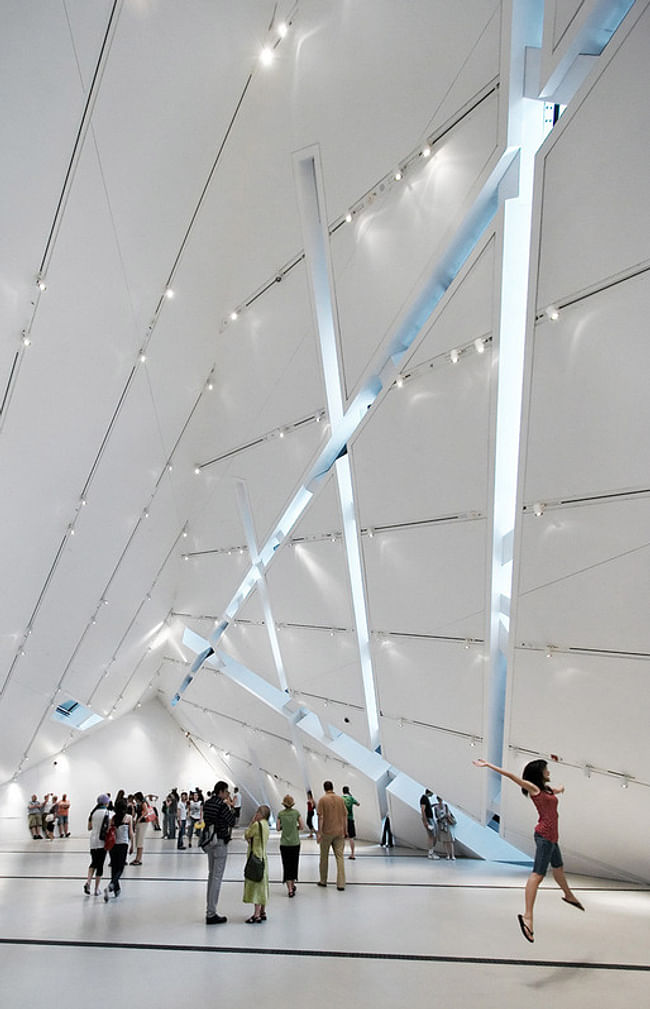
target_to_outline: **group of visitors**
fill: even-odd
[[[203,811],[205,800],[201,787],[197,786],[193,789],[179,792],[176,787],[172,788],[163,802],[163,839],[176,840],[178,850],[192,847],[194,841],[198,842],[198,836],[204,824]],[[241,796],[237,787],[235,787],[233,797],[236,823],[239,819],[241,808]],[[209,790],[207,794],[208,799],[212,794]]]
[[[343,796],[336,795],[331,780],[323,784],[324,794],[316,805],[310,791],[307,798],[308,808],[306,826],[292,796],[287,794],[282,801],[282,808],[277,816],[284,884],[289,898],[295,897],[297,890],[301,830],[309,829],[312,838],[314,812],[318,815],[317,840],[320,846],[320,887],[327,886],[329,849],[333,848],[336,860],[336,882],[338,890],[345,890],[344,847],[346,836],[351,840],[351,858],[354,858],[354,806],[361,805],[351,794],[348,786],[343,787]],[[233,828],[237,821],[235,801],[226,782],[220,781],[215,784],[211,798],[204,805],[203,813],[204,823],[201,844],[208,857],[206,924],[221,924],[227,922],[227,916],[218,914],[217,905],[227,857],[227,848]],[[271,808],[264,803],[258,807],[244,833],[248,846],[244,885],[243,902],[253,905],[252,913],[245,921],[250,924],[266,922],[269,891],[267,847],[270,831]]]
[[[34,793],[27,807],[28,823],[32,838],[36,840],[48,839],[53,842],[55,835],[55,829],[59,829],[57,837],[64,838],[70,837],[69,824],[69,814],[70,804],[65,793],[60,799],[55,795],[47,793],[41,802]]]

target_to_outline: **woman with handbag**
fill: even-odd
[[[267,920],[266,910],[269,894],[267,847],[269,835],[269,824],[270,808],[266,805],[261,805],[257,810],[244,834],[245,839],[249,842],[248,856],[244,871],[244,884],[243,903],[254,904],[254,912],[245,923],[259,923]]]

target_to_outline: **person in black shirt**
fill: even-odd
[[[212,795],[206,800],[203,809],[203,816],[206,827],[214,826],[213,836],[204,848],[208,858],[208,870],[206,924],[219,924],[227,922],[227,917],[218,914],[217,905],[227,857],[227,847],[236,818],[227,782],[219,781],[215,784]]]
[[[422,820],[424,826],[427,833],[428,842],[430,846],[426,855],[432,859],[439,859],[434,850],[436,840],[437,830],[430,798],[433,794],[431,790],[426,788],[424,793],[420,799],[420,804]]]

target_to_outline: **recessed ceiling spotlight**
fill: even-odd
[[[453,365],[457,364],[459,360],[460,355],[458,349],[453,349],[450,353],[450,360]]]
[[[173,289],[169,287],[165,289],[165,297],[170,300],[174,298],[175,294]]]
[[[421,152],[423,157],[426,158],[430,157],[431,153],[431,148],[429,145],[425,145]]]
[[[395,383],[398,388],[402,388],[404,384],[404,380],[402,376],[400,376],[396,379],[396,383]]]
[[[541,517],[545,510],[545,505],[541,502],[535,502],[533,505],[533,514],[537,517]]]
[[[46,290],[47,286],[42,276],[38,275],[36,282],[39,289],[42,293]]]
[[[230,314],[230,320],[232,321],[236,321],[238,317],[238,312],[234,309]]]
[[[478,354],[483,354],[485,350],[485,344],[483,338],[478,338],[474,340],[474,345],[476,350]]]
[[[280,38],[285,38],[288,32],[289,28],[288,24],[283,21],[278,24],[277,28],[278,34]]]
[[[394,176],[394,180],[399,182],[402,178],[402,171],[398,169],[395,173]]]
[[[274,56],[273,52],[271,48],[267,46],[263,48],[260,54],[260,62],[265,66],[269,66],[273,62]]]
[[[214,389],[214,385],[212,381],[211,380],[207,382],[207,386],[206,387],[208,391],[212,391]]]
[[[350,223],[352,220],[352,214],[353,213],[349,212],[345,215],[345,219],[346,223]]]
[[[139,351],[139,359],[140,363],[144,363],[147,359],[144,350]]]
[[[201,470],[200,466],[196,465],[194,468],[194,474],[196,475],[200,475],[201,471]]]
[[[550,305],[545,309],[545,313],[547,317],[550,321],[557,321],[559,318],[559,312],[558,308],[554,305]]]
[[[31,339],[25,331],[22,336],[22,342],[25,347],[29,347],[32,343]]]

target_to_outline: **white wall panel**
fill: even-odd
[[[291,550],[285,549],[277,557],[268,572],[267,578],[274,615],[276,622],[304,624],[325,627],[350,628],[354,626],[351,599],[348,585],[344,545],[339,541],[326,540],[298,544]]]
[[[419,639],[407,639],[395,636],[374,642],[373,663],[377,681],[379,701],[384,719],[411,719],[454,729],[482,737],[485,660],[482,650],[473,645],[467,649],[462,643]]]
[[[237,621],[231,624],[219,643],[219,648],[236,660],[278,688],[281,687],[278,677],[271,649],[267,627],[244,623]]]
[[[552,644],[650,654],[650,630],[647,619],[650,608],[650,546],[648,542],[649,504],[647,499],[633,499],[546,511],[539,519],[528,513],[523,519],[521,578],[517,622],[517,641],[541,645]]]
[[[480,776],[472,772],[471,761],[476,752],[466,739],[416,725],[406,725],[401,729],[396,721],[381,720],[382,752],[385,758],[405,773],[470,814],[480,818],[481,800]]]
[[[382,532],[369,539],[364,536],[363,549],[369,599],[370,621],[372,630],[482,638],[484,633],[485,587],[485,521],[477,520]]]
[[[647,486],[650,469],[650,406],[646,392],[646,377],[650,370],[650,349],[647,338],[647,320],[650,307],[650,277],[647,273],[606,290],[562,311],[557,323],[543,322],[536,327],[530,406],[526,467],[525,500],[529,503]]]
[[[630,659],[614,656],[556,653],[548,660],[543,651],[535,652],[517,649],[515,660],[511,713],[511,743],[543,754],[553,752],[569,763],[583,766],[587,764],[636,776],[645,781],[650,757],[650,744],[647,728],[650,699],[647,687],[650,660]]]
[[[650,66],[646,57],[650,32],[650,9],[646,8],[641,19],[608,63],[619,38],[605,50],[602,59],[606,64],[601,74],[581,89],[577,106],[568,108],[539,157],[537,168],[544,178],[544,207],[540,244],[540,268],[536,302],[538,310],[586,289],[648,259],[647,235],[650,228],[650,198],[648,194],[646,167],[650,159],[650,132],[640,126],[647,121],[645,96],[650,88]],[[629,19],[624,22],[629,32]]]
[[[312,694],[362,707],[364,703],[358,648],[355,634],[338,632],[332,636],[329,630],[285,626],[279,631],[280,643],[290,688],[305,694],[305,701],[311,706],[307,695]]]

